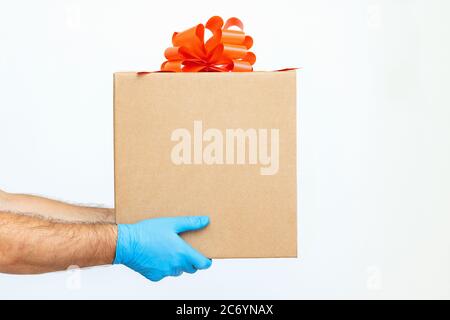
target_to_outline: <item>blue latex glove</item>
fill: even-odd
[[[167,276],[178,276],[184,272],[193,273],[200,269],[206,269],[210,267],[212,261],[201,254],[184,241],[178,234],[183,232],[195,230],[203,228],[208,225],[210,219],[206,216],[190,216],[186,217],[157,218],[147,220],[134,224],[118,224],[118,236],[114,264],[123,264],[141,274],[148,279],[154,281],[158,281]]]

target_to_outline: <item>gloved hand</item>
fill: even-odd
[[[190,216],[186,217],[157,218],[147,220],[134,224],[118,224],[118,236],[114,264],[123,264],[141,274],[148,279],[154,281],[158,281],[167,276],[178,276],[184,272],[193,273],[200,269],[206,269],[210,267],[212,261],[201,254],[184,241],[178,234],[184,232],[203,228],[208,225],[210,219],[206,216]]]

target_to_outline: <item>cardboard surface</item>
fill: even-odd
[[[132,223],[147,218],[186,215],[210,215],[211,224],[204,230],[183,234],[183,238],[207,256],[214,258],[297,257],[296,190],[296,71],[281,72],[219,73],[153,73],[139,77],[134,73],[115,73],[114,79],[115,193],[116,218],[118,223]]]

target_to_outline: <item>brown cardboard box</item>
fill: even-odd
[[[297,257],[296,189],[296,71],[277,72],[221,73],[155,73],[139,76],[135,73],[116,73],[114,77],[115,188],[115,204],[118,223],[133,223],[146,218],[185,215],[209,215],[211,223],[205,230],[183,234],[183,238],[206,255],[213,258]]]

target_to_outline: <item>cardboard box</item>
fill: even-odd
[[[297,257],[296,187],[296,71],[279,72],[217,73],[153,73],[139,76],[135,73],[115,73],[114,79],[115,187],[115,202],[117,223],[133,223],[143,219],[164,216],[195,215],[209,215],[211,223],[205,230],[182,234],[183,238],[207,256],[214,258]]]

